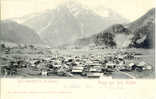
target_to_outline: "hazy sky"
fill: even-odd
[[[106,14],[105,13],[105,8],[110,8],[121,15],[122,16],[126,18],[131,21],[135,20],[136,19],[144,14],[150,9],[153,7],[154,7],[154,0],[72,0],[87,6],[88,8],[92,9],[98,13],[102,15]],[[19,17],[36,12],[40,12],[45,10],[48,9],[53,9],[55,8],[62,3],[67,1],[69,0],[1,0],[1,19],[6,19],[14,17]]]

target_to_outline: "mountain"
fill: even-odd
[[[110,27],[103,31],[99,32],[99,33],[87,38],[83,39],[81,39],[77,40],[75,44],[77,45],[75,46],[83,46],[92,45],[96,46],[109,47],[117,47],[119,48],[128,47],[130,43],[133,36],[129,30],[122,25],[120,24],[116,24],[111,26]]]
[[[146,13],[142,16],[133,22],[131,22],[130,25],[129,23],[127,27],[133,32],[142,27],[150,24],[154,24],[155,12],[155,8],[150,9],[147,13]]]
[[[154,33],[155,19],[154,21],[155,15],[155,8],[153,8],[144,15],[133,22],[128,24],[129,25],[116,24],[111,26],[103,31],[89,37],[77,40],[74,44],[77,46],[89,46],[91,45],[95,47],[95,46],[110,47],[116,47],[120,48],[127,47],[144,48],[153,48],[154,44],[153,41],[154,43],[155,31]]]
[[[113,24],[121,23],[125,23],[129,22],[118,14],[109,9],[106,9],[108,13],[108,16],[106,17],[98,15],[97,13],[82,5],[74,2],[69,2],[58,6],[56,9],[48,10],[39,14],[39,13],[28,15],[28,17],[22,17],[24,18],[22,24],[23,24],[35,30],[40,36],[46,42],[50,45],[52,46],[56,46],[64,44],[70,43],[79,38],[83,38],[88,37],[99,32],[104,29],[107,28]]]
[[[155,8],[153,8],[150,10],[144,15],[135,21],[129,24],[128,27],[132,32],[135,36],[134,35],[133,40],[130,46],[132,47],[141,48],[153,48],[154,46],[155,29]]]
[[[41,44],[43,43],[39,36],[36,33],[36,32],[28,27],[25,26],[17,23],[13,21],[7,20],[3,20],[5,21],[1,21],[0,24],[1,28],[0,31],[1,29],[0,34],[0,41],[9,42],[20,44]]]

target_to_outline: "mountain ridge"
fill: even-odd
[[[1,27],[0,36],[0,41],[17,43],[18,44],[43,44],[42,40],[40,38],[36,33],[35,31],[30,28],[23,25],[22,25],[10,20],[4,20],[0,22]]]
[[[112,15],[107,18],[99,15],[90,9],[86,8],[85,8],[80,4],[71,2],[69,3],[68,3],[60,5],[55,9],[50,10],[46,10],[46,11],[36,15],[23,23],[21,23],[35,30],[40,36],[46,42],[52,46],[56,46],[67,43],[74,42],[74,40],[81,38],[89,37],[90,36],[97,33],[113,24],[118,23],[127,23],[127,20],[118,16],[118,18],[116,18],[116,15],[118,14],[113,14],[114,13],[112,10],[108,10],[108,12],[112,13]]]

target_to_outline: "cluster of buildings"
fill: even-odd
[[[1,75],[4,76],[24,75],[27,76],[54,76],[52,75],[58,76],[62,76],[73,77],[77,75],[83,76],[86,77],[99,77],[103,75],[111,75],[112,72],[124,71],[126,72],[135,71],[133,70],[140,72],[146,70],[151,70],[152,68],[152,66],[142,61],[136,63],[131,60],[134,60],[135,58],[135,53],[113,53],[115,54],[99,55],[94,54],[82,55],[63,55],[59,54],[55,55],[45,56],[33,58],[33,57],[22,58],[18,58],[14,59],[13,60],[8,62],[8,64],[1,66]]]

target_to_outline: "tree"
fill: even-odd
[[[6,48],[5,44],[1,44],[1,48]]]

